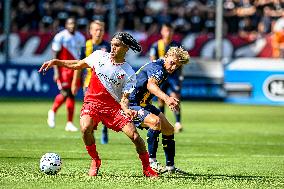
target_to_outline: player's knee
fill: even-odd
[[[154,130],[161,130],[161,121],[159,117],[158,117],[151,119],[151,127],[150,128]]]
[[[93,130],[91,125],[86,123],[81,123],[81,125],[80,129],[82,134],[88,134],[92,133]]]
[[[133,136],[132,134],[133,138],[134,141],[139,141],[140,140],[140,136],[138,132],[133,132]]]

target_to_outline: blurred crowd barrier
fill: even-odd
[[[40,65],[42,62],[51,58],[51,43],[55,33],[24,32],[19,33],[12,33],[10,36],[10,61],[14,64]],[[269,34],[253,40],[236,35],[228,35],[224,37],[223,44],[223,56],[225,60],[240,57],[272,57],[271,35]],[[211,59],[214,58],[215,48],[215,44],[214,35],[210,34],[186,34],[188,35],[174,34],[174,40],[180,42],[185,49],[188,50],[191,57],[195,57]],[[136,58],[143,57],[148,58],[148,53],[151,45],[161,37],[159,34],[154,34],[139,40],[143,50],[139,55],[129,55],[129,57],[137,56],[134,61],[129,62],[135,64]],[[0,37],[0,45],[2,46],[5,39],[3,33]],[[3,63],[4,59],[3,52],[0,52],[0,63]],[[133,33],[135,38],[140,39]],[[107,40],[108,35],[104,36]]]
[[[182,92],[182,97],[185,99],[225,100],[229,102],[244,103],[277,104],[284,104],[284,61],[270,58],[272,54],[271,36],[267,35],[254,40],[247,39],[236,35],[229,35],[224,38],[223,45],[223,62],[214,61],[214,51],[215,45],[214,36],[207,34],[198,35],[192,34],[184,35],[176,34],[173,39],[182,43],[184,48],[188,50],[191,56],[191,64],[185,66],[183,70],[184,74],[184,78]],[[4,55],[1,51],[0,58],[0,96],[17,97],[45,97],[49,98],[53,97],[59,92],[52,78],[53,72],[49,71],[45,76],[41,75],[37,72],[39,67],[43,62],[52,58],[51,45],[54,33],[24,33],[13,33],[10,37],[10,63],[4,62]],[[127,56],[127,60],[136,70],[143,65],[150,61],[148,52],[152,43],[160,38],[160,35],[152,35],[147,38],[139,41],[142,44],[143,50],[139,55],[130,51]],[[0,35],[0,45],[3,45],[3,35]],[[79,93],[78,98],[82,99],[82,93]],[[249,59],[239,59],[243,57],[251,58]],[[108,35],[104,36],[107,40]]]

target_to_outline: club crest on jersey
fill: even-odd
[[[163,71],[161,70],[157,70],[156,73],[155,73],[151,76],[158,80],[160,80],[162,75],[163,75]]]
[[[116,73],[117,80],[118,79],[123,79],[125,76],[125,74],[120,73]]]

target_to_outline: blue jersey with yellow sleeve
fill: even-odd
[[[111,48],[109,43],[103,40],[100,44],[96,45],[97,44],[93,44],[92,39],[90,39],[86,41],[86,45],[83,47],[81,49],[80,59],[83,59],[87,57],[95,51],[98,50],[102,50],[108,52],[110,52]],[[90,81],[92,70],[91,68],[87,68],[85,73],[84,74],[84,81],[83,86],[84,88],[88,87]]]
[[[168,50],[171,48],[169,47],[177,47],[181,46],[181,44],[175,41],[171,41],[168,45],[165,45],[162,39],[159,40],[152,45],[150,49],[150,56],[156,60],[157,59],[163,58]]]
[[[129,98],[130,102],[130,106],[137,105],[142,106],[142,107],[147,105],[147,104],[151,103],[151,101],[154,96],[155,95],[151,94],[147,88],[148,78],[153,78],[157,80],[158,82],[158,86],[162,86],[160,85],[166,80],[169,75],[169,73],[165,70],[164,65],[164,60],[162,59],[158,59],[158,60],[148,63],[143,66],[136,72],[136,76],[137,82],[135,90],[131,93]]]

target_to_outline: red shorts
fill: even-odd
[[[96,129],[100,121],[108,128],[113,130],[117,132],[121,131],[123,127],[127,124],[131,122],[131,119],[127,116],[126,116],[118,103],[116,104],[111,104],[109,107],[105,102],[103,106],[99,103],[97,102],[84,102],[81,111],[81,117],[84,115],[88,115],[93,119],[94,123],[94,129]]]
[[[74,71],[71,69],[70,69],[63,67],[60,66],[58,67],[59,77],[57,81],[58,87],[60,90],[63,89],[71,88],[72,81],[73,79],[73,75]]]

